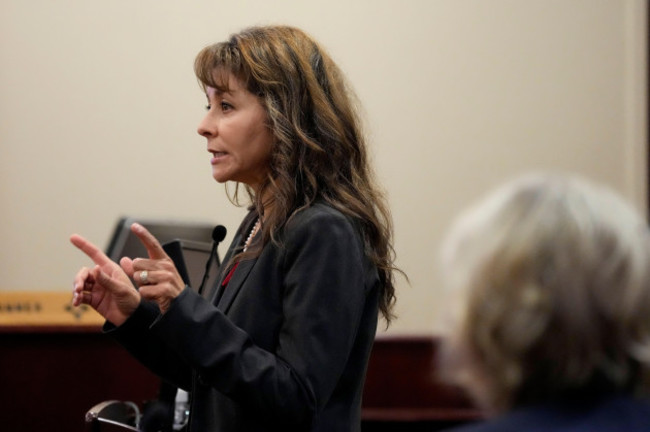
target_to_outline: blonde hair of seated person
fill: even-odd
[[[442,259],[446,285],[457,301],[452,328],[443,350],[443,374],[468,390],[487,412],[498,413],[523,405],[553,401],[559,398],[606,392],[648,394],[650,362],[650,239],[646,222],[633,207],[611,189],[576,176],[543,173],[528,175],[510,182],[493,192],[458,218],[443,244]]]

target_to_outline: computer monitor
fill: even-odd
[[[147,257],[147,253],[145,248],[141,243],[139,239],[131,230],[131,225],[135,222],[137,222],[149,230],[158,240],[162,244],[176,239],[180,239],[211,244],[212,242],[212,234],[215,224],[204,222],[192,222],[176,220],[156,219],[140,219],[132,217],[122,217],[118,221],[113,231],[108,245],[106,249],[106,253],[112,260],[116,261],[125,256],[130,258],[143,257]]]
[[[140,257],[148,257],[146,249],[130,228],[133,223],[137,222],[149,230],[159,241],[173,260],[185,282],[197,291],[206,271],[206,267],[212,248],[212,233],[215,225],[203,222],[193,222],[174,220],[139,219],[132,217],[121,217],[116,225],[106,250],[106,254],[114,261],[118,262],[123,257],[135,258]],[[217,253],[209,270],[209,277],[205,285],[206,289],[214,284],[220,265]]]

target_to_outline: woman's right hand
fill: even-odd
[[[99,248],[81,236],[75,234],[70,237],[70,241],[90,258],[96,264],[94,268],[82,268],[74,278],[72,305],[88,304],[107,320],[117,326],[121,325],[137,308],[141,300],[141,296],[122,267],[108,258]]]

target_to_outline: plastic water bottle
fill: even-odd
[[[175,406],[173,428],[175,431],[180,430],[187,425],[189,418],[189,402],[188,393],[182,389],[178,389],[175,400]]]

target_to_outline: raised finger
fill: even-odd
[[[70,238],[71,243],[87,255],[95,264],[102,265],[112,262],[103,252],[103,251],[87,240],[81,236],[74,233]]]
[[[73,284],[73,295],[72,302],[73,306],[79,306],[82,301],[82,293],[87,282],[89,275],[89,268],[82,268],[75,277]]]
[[[99,267],[98,265],[92,270],[85,267],[80,270],[75,277],[73,291],[73,298],[72,303],[74,306],[78,306],[82,303],[88,303],[92,295],[92,291],[95,281],[95,277],[94,275]]]
[[[134,232],[146,249],[150,258],[153,259],[162,259],[168,257],[164,250],[157,239],[145,228],[141,225],[137,223],[133,223],[131,227],[132,232]]]
[[[122,257],[119,263],[124,272],[130,277],[133,277],[134,270],[133,265],[133,261],[131,258],[127,257]]]
[[[85,267],[83,267],[75,276],[73,283],[73,290],[74,292],[78,292],[82,290],[89,276],[89,269]]]

